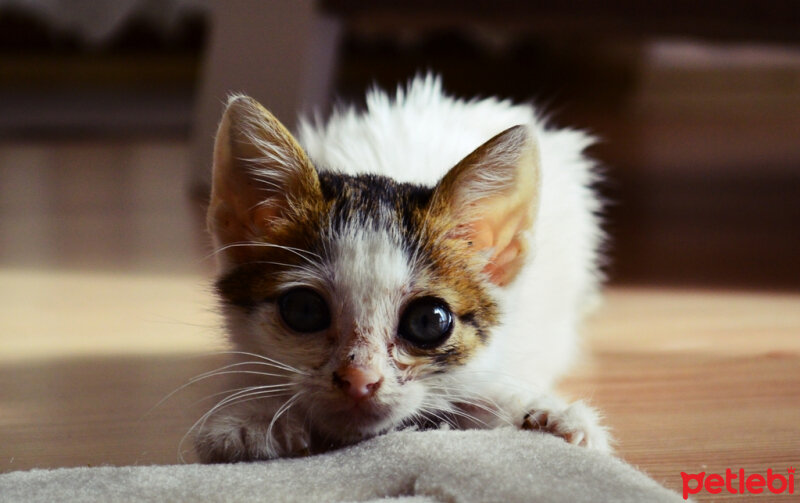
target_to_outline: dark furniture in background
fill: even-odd
[[[251,93],[290,125],[298,109],[328,109],[333,95],[358,102],[371,84],[391,88],[423,69],[442,73],[446,87],[459,96],[496,95],[537,102],[553,123],[588,129],[602,140],[592,150],[606,175],[600,187],[606,197],[611,281],[628,283],[797,289],[800,285],[800,143],[795,140],[800,123],[800,3],[793,0],[553,2],[536,1],[308,0],[265,2],[225,0],[188,12],[167,32],[134,15],[103,43],[91,45],[73,33],[60,32],[28,12],[0,8],[0,137],[13,138],[154,135],[171,135],[190,140],[194,165],[188,184],[200,200],[206,192],[213,134],[225,95],[231,90]]]

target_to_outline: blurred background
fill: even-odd
[[[0,0],[0,398],[0,470],[89,463],[173,462],[178,436],[196,417],[180,412],[199,395],[179,393],[158,422],[139,420],[152,405],[198,370],[198,363],[164,356],[205,352],[219,346],[220,334],[209,285],[213,263],[203,221],[214,131],[229,91],[251,93],[291,127],[299,112],[326,114],[337,101],[360,103],[370,85],[393,89],[420,71],[440,72],[447,90],[465,98],[496,95],[539,104],[554,125],[585,129],[600,140],[590,151],[606,174],[599,188],[606,201],[610,285],[781,292],[800,292],[800,3],[795,0],[612,1],[408,0]]]
[[[206,193],[213,134],[225,94],[232,90],[253,94],[289,125],[300,111],[326,113],[335,99],[359,103],[369,85],[392,89],[421,70],[440,72],[449,91],[464,97],[496,95],[539,104],[555,125],[586,129],[601,140],[591,151],[607,175],[600,188],[609,203],[605,223],[610,236],[610,282],[793,289],[800,286],[800,32],[798,4],[792,0],[746,1],[567,2],[515,1],[316,1],[102,0],[0,0],[0,265],[57,264],[86,267],[188,267],[185,257],[204,243],[200,208]]]

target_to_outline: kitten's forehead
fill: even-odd
[[[419,246],[418,216],[430,199],[432,189],[408,184],[401,184],[389,178],[375,175],[359,175],[355,176],[324,172],[320,176],[322,192],[329,205],[328,226],[323,235],[327,242],[329,269],[335,299],[351,327],[345,327],[381,338],[392,338],[399,308],[412,290],[415,275],[413,259]]]
[[[358,226],[395,235],[399,240],[398,245],[404,246],[407,250],[416,247],[418,215],[427,207],[433,193],[432,188],[407,183],[401,183],[384,176],[365,174],[353,176],[324,171],[319,174],[320,183],[323,196],[331,206],[330,221],[332,231],[341,233]]]
[[[381,332],[390,330],[394,323],[398,307],[411,288],[413,272],[410,260],[411,250],[415,249],[415,226],[412,222],[412,214],[419,211],[429,200],[431,190],[407,184],[400,184],[386,177],[371,175],[354,176],[323,172],[320,176],[322,192],[330,204],[329,225],[326,234],[329,249],[330,273],[337,300],[358,330]]]
[[[398,306],[411,287],[413,273],[403,246],[400,246],[400,237],[390,229],[380,229],[354,224],[343,229],[332,243],[330,252],[331,270],[335,301],[345,309],[356,329],[374,332],[384,332],[393,326]]]

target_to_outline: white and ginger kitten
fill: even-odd
[[[219,252],[221,271],[217,284],[228,332],[236,350],[234,362],[222,370],[229,375],[229,395],[204,417],[195,441],[199,457],[207,463],[277,458],[319,452],[404,427],[494,428],[506,425],[552,433],[574,444],[609,452],[609,439],[593,410],[580,402],[568,404],[551,392],[552,381],[566,369],[576,352],[578,324],[598,290],[598,200],[592,190],[592,164],[581,153],[591,140],[579,131],[545,129],[532,107],[493,99],[464,102],[443,94],[438,77],[416,78],[393,99],[378,90],[368,93],[366,111],[338,110],[326,124],[301,124],[299,142],[255,100],[241,95],[230,97],[216,139],[208,224]]]

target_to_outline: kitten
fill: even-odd
[[[591,189],[592,165],[581,153],[591,140],[578,131],[545,129],[532,108],[494,99],[462,101],[444,95],[439,78],[428,76],[415,79],[393,99],[378,90],[369,93],[364,114],[349,108],[335,112],[326,124],[301,123],[298,142],[273,116],[250,97],[230,97],[216,139],[208,226],[220,253],[221,275],[217,283],[228,332],[238,353],[230,367],[230,395],[204,417],[195,443],[202,462],[225,462],[293,456],[345,445],[398,428],[450,425],[457,428],[488,428],[506,425],[547,431],[575,444],[609,452],[609,439],[593,410],[579,402],[567,404],[549,390],[554,379],[565,370],[577,349],[576,326],[598,290],[598,200]]]

